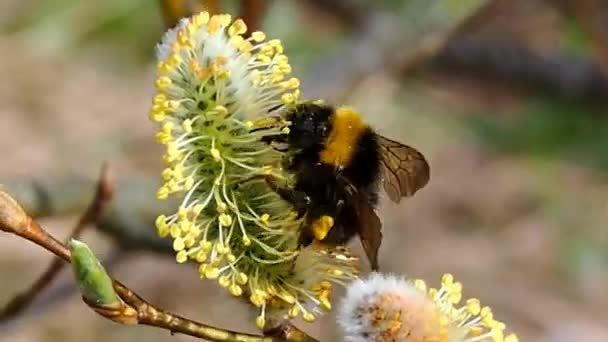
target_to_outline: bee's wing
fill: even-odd
[[[372,270],[377,271],[379,267],[378,264],[378,254],[382,239],[382,231],[381,233],[382,224],[380,220],[366,195],[350,185],[347,189],[349,189],[348,193],[350,197],[350,201],[353,205],[358,215],[358,233],[363,247],[370,264]]]
[[[400,202],[401,197],[408,197],[412,195],[427,184],[430,178],[430,167],[423,155],[415,149],[411,147],[389,139],[380,135],[376,135],[379,145],[381,154],[383,175],[383,185],[386,192],[391,200],[396,203]]]
[[[378,254],[382,239],[382,234],[381,230],[382,226],[381,222],[374,209],[367,203],[366,203],[359,206],[358,210],[359,214],[360,224],[359,234],[362,246],[364,249],[370,264],[372,270],[377,271],[379,267],[378,262]]]

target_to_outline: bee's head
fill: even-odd
[[[334,111],[333,107],[309,103],[297,105],[287,113],[287,120],[291,121],[289,137],[289,144],[293,147],[300,149],[306,149],[323,143],[329,134],[331,129],[331,117]]]

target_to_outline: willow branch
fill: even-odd
[[[47,288],[57,276],[65,264],[60,258],[55,258],[37,280],[26,290],[14,297],[4,308],[0,309],[0,322],[10,319],[14,317],[30,306],[33,301],[43,290]],[[103,164],[99,179],[97,183],[95,195],[88,207],[80,218],[70,234],[68,240],[79,237],[87,226],[96,222],[100,217],[107,204],[111,199],[113,191],[112,185],[109,179],[107,164]]]
[[[158,179],[151,177],[140,176],[131,178],[120,178],[116,180],[115,191],[112,201],[108,204],[96,222],[96,226],[99,231],[106,234],[114,239],[117,245],[127,251],[142,250],[168,254],[172,253],[171,243],[167,240],[158,237],[154,228],[154,220],[161,213],[171,211],[175,203],[168,201],[159,201],[155,199],[155,192],[158,187]],[[12,179],[4,177],[2,181],[2,186],[14,195],[16,200],[23,205],[24,209],[35,218],[68,215],[84,211],[92,188],[94,184],[92,180],[84,177],[72,176],[73,177],[46,179]]]
[[[464,0],[455,8],[454,2],[446,0],[433,1],[421,0],[410,0],[402,14],[368,13],[366,21],[360,23],[363,27],[356,31],[348,44],[334,55],[321,58],[318,66],[313,67],[309,77],[303,80],[303,93],[312,98],[330,98],[334,101],[341,102],[362,82],[379,73],[393,74],[405,72],[437,55],[445,45],[453,34],[491,3],[491,0]]]
[[[570,100],[583,100],[593,103],[606,103],[608,99],[608,77],[600,66],[592,63],[587,59],[576,59],[558,55],[550,56],[544,56],[534,53],[527,48],[513,41],[504,41],[486,42],[464,35],[459,35],[448,43],[445,49],[434,59],[433,64],[438,70],[471,75],[480,79],[512,83],[517,85],[531,87],[555,94]],[[508,60],[503,56],[509,56]]]
[[[171,331],[173,333],[179,333],[212,341],[249,341],[253,342],[290,341],[315,341],[310,337],[305,335],[297,334],[282,336],[265,336],[236,332],[214,327],[206,324],[185,318],[157,307],[147,301],[117,280],[112,279],[112,286],[121,301],[118,305],[107,306],[85,301],[85,303],[103,317],[122,324],[134,325],[138,324],[151,326]],[[69,263],[72,261],[69,248],[51,235],[26,213],[20,205],[9,195],[5,192],[0,191],[0,230],[13,234],[30,241],[49,251]],[[288,329],[282,329],[287,333],[291,331]]]

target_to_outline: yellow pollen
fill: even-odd
[[[165,76],[161,76],[156,80],[155,84],[158,90],[164,90],[166,89],[170,86],[172,82],[170,78]]]
[[[227,288],[231,284],[229,275],[219,276],[218,283],[219,283],[221,287]]]
[[[242,244],[247,247],[251,245],[251,241],[249,237],[245,235],[245,236],[242,237]]]
[[[184,250],[180,250],[176,255],[176,261],[179,263],[185,263],[188,259],[188,255],[186,251]]]
[[[266,38],[266,36],[264,32],[260,31],[256,31],[252,33],[251,32],[251,37],[255,42],[259,43],[265,40]]]
[[[255,321],[256,322],[256,326],[260,329],[263,329],[265,326],[265,319],[263,315],[261,315],[257,317]]]
[[[216,267],[211,266],[209,265],[205,270],[204,274],[206,278],[211,279],[216,279],[219,275],[219,269]]]
[[[221,155],[218,149],[214,148],[213,147],[210,151],[211,154],[213,158],[216,162],[219,162],[221,159]]]
[[[320,241],[324,239],[327,235],[334,224],[334,221],[332,217],[324,215],[312,223],[312,231],[315,238]]]
[[[229,287],[229,292],[234,296],[241,296],[243,292],[242,287],[236,284],[234,284]]]
[[[247,32],[247,27],[245,23],[242,19],[236,19],[229,28],[228,31],[229,36],[241,35]]]
[[[239,272],[236,278],[237,283],[241,284],[239,285],[243,285],[247,284],[248,280],[248,276],[244,273],[243,272]]]
[[[222,225],[227,227],[231,225],[233,221],[231,216],[224,213],[222,213],[219,217],[219,221]]]
[[[176,251],[180,251],[184,249],[185,247],[185,243],[183,239],[181,238],[176,238],[173,243],[173,249]]]
[[[192,17],[192,23],[197,26],[200,27],[203,25],[207,24],[207,23],[209,20],[209,13],[205,11],[204,11]]]
[[[305,321],[310,323],[315,321],[315,317],[312,313],[308,312],[305,312],[302,317]]]

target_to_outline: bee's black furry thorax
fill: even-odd
[[[306,208],[307,220],[310,224],[323,215],[328,215],[334,218],[335,224],[323,242],[343,244],[359,232],[359,220],[352,197],[362,198],[374,208],[378,200],[378,186],[381,158],[376,136],[372,129],[366,125],[349,125],[348,128],[355,127],[344,134],[333,130],[344,128],[343,116],[339,116],[333,107],[311,104],[305,104],[297,106],[287,114],[287,119],[292,122],[288,139],[291,155],[287,168],[297,176],[294,190],[305,193],[310,198],[310,205]],[[327,149],[337,145],[347,163],[332,163],[322,158]],[[342,141],[332,141],[331,147],[328,139],[346,139],[342,147]]]

